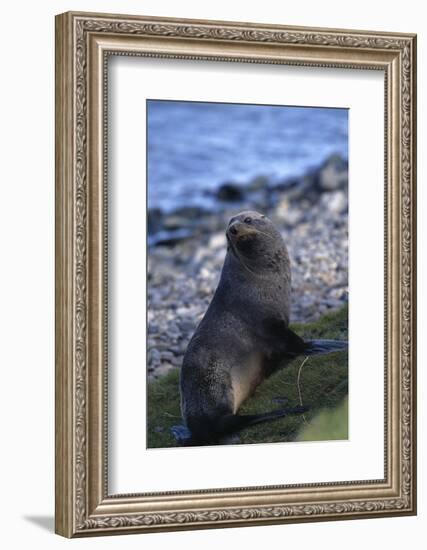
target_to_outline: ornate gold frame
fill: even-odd
[[[416,271],[415,194],[416,36],[408,34],[288,27],[228,22],[202,21],[85,13],[66,13],[56,17],[56,511],[56,532],[66,537],[186,529],[416,514],[416,480],[415,367],[416,351],[415,312]],[[106,291],[104,281],[106,256],[105,241],[106,69],[106,57],[113,54],[332,67],[363,68],[385,71],[386,259],[386,365],[385,479],[360,482],[337,483],[132,495],[108,495],[106,473]]]

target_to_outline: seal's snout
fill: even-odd
[[[248,235],[253,235],[257,232],[255,228],[250,226],[247,222],[243,222],[239,220],[231,222],[227,230],[228,235],[232,238],[237,238]]]
[[[236,223],[232,224],[229,228],[229,232],[233,235],[236,236],[238,234],[238,230],[236,226]]]

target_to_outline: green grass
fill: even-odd
[[[300,431],[296,439],[299,441],[314,441],[337,440],[348,439],[348,397],[346,397],[339,406],[332,409],[325,409],[312,418],[311,422]]]
[[[248,428],[232,439],[231,443],[259,443],[301,440],[319,440],[348,439],[347,395],[348,391],[348,359],[347,352],[337,352],[324,355],[309,357],[301,371],[300,386],[303,404],[310,408],[304,415],[294,415]],[[179,372],[176,370],[155,381],[148,383],[148,447],[153,448],[176,446],[176,442],[169,430],[174,425],[182,423],[180,409],[179,386]],[[279,408],[286,408],[299,405],[297,382],[298,370],[305,357],[298,357],[290,366],[276,373],[258,387],[254,395],[244,403],[239,412],[241,414],[256,414]],[[348,339],[347,306],[340,310],[324,316],[316,322],[291,326],[295,332],[306,339],[315,338]]]

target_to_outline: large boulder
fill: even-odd
[[[243,200],[244,196],[243,190],[237,184],[233,183],[223,183],[219,188],[216,195],[219,200],[226,202],[238,202]]]

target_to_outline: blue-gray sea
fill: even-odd
[[[292,177],[297,177],[318,166],[331,154],[337,153],[348,159],[348,110],[340,108],[322,108],[172,101],[148,100],[147,104],[148,184],[148,207],[169,211],[181,206],[196,205],[212,208],[214,204],[213,192],[223,183],[247,184],[257,176],[266,176],[275,184]]]

